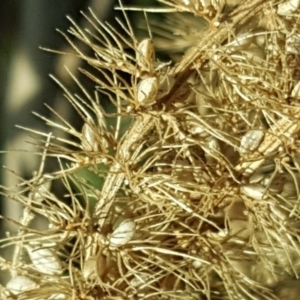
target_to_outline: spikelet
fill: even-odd
[[[1,247],[13,247],[13,261],[0,260],[2,268],[10,270],[12,278],[1,291],[2,299],[77,299],[96,300],[137,299],[284,300],[298,299],[300,270],[299,199],[300,168],[299,145],[300,116],[299,95],[300,40],[299,1],[266,1],[160,0],[168,6],[146,11],[172,13],[171,18],[166,17],[166,26],[157,27],[145,38],[137,38],[122,6],[124,20],[117,20],[122,30],[118,31],[108,24],[101,23],[91,11],[83,16],[94,26],[95,34],[82,30],[73,20],[68,34],[62,33],[77,55],[92,67],[80,71],[95,83],[94,91],[88,90],[70,73],[81,94],[72,94],[56,79],[83,124],[80,131],[57,115],[60,122],[39,116],[50,125],[71,135],[66,138],[30,131],[46,139],[43,148],[41,170],[30,180],[19,183],[22,191],[8,196],[24,205],[24,217],[19,221],[19,233],[1,241]],[[35,215],[44,215],[50,224],[47,230],[33,230],[29,225]],[[60,169],[50,174],[43,174],[43,165],[49,156],[58,158]],[[51,184],[57,181],[63,183],[67,191],[64,198],[52,192]],[[83,53],[80,43],[88,45],[93,54]],[[171,59],[158,60],[162,52]]]

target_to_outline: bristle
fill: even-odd
[[[299,1],[262,1],[162,0],[158,2],[169,6],[173,18],[166,19],[166,26],[155,26],[151,33],[153,21],[146,14],[148,36],[139,39],[124,7],[120,4],[124,19],[117,19],[121,31],[99,21],[92,12],[83,15],[92,25],[94,32],[85,31],[70,19],[72,25],[68,34],[62,33],[76,54],[93,68],[79,70],[95,84],[95,90],[89,91],[70,73],[81,94],[72,94],[55,78],[82,123],[80,131],[57,114],[54,120],[37,115],[49,124],[69,135],[64,137],[28,130],[46,139],[41,152],[43,167],[46,157],[56,157],[61,168],[50,174],[43,174],[42,168],[31,180],[19,183],[22,190],[8,196],[24,205],[24,216],[19,222],[19,234],[1,240],[2,247],[13,247],[13,261],[0,260],[1,267],[11,270],[11,279],[1,293],[5,299],[80,299],[85,300],[149,299],[254,300],[297,299],[300,268],[299,205],[299,139],[300,123],[299,90],[300,42]],[[40,231],[32,229],[29,223],[38,214],[48,219],[49,229]],[[67,191],[64,198],[51,192],[51,183],[62,182]],[[80,47],[82,42],[94,53],[85,54]],[[160,9],[144,8],[150,14]],[[158,59],[162,53],[169,58],[164,61]],[[166,6],[160,11],[166,14]]]

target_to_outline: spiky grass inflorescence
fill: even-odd
[[[151,36],[138,41],[124,11],[124,21],[118,21],[123,33],[102,22],[92,13],[84,15],[94,27],[96,33],[86,32],[73,22],[69,33],[94,51],[92,56],[82,52],[79,45],[62,32],[78,56],[89,64],[94,71],[80,70],[96,84],[95,91],[87,91],[71,73],[82,94],[73,94],[57,81],[84,124],[80,132],[56,114],[60,122],[43,118],[49,125],[61,129],[68,134],[67,138],[36,132],[45,138],[41,169],[31,180],[20,183],[21,191],[8,196],[24,205],[24,217],[18,223],[19,233],[2,240],[2,247],[13,247],[14,253],[11,262],[1,258],[1,267],[10,270],[11,279],[2,290],[2,299],[251,299],[297,299],[299,291],[298,281],[300,265],[299,228],[299,133],[300,125],[299,90],[300,42],[299,1],[245,1],[232,8],[232,1],[161,0],[171,8],[173,24],[179,24],[173,31],[185,37],[173,36],[174,41],[170,41],[172,26],[156,29],[161,38],[154,39],[168,55],[168,48],[161,42],[164,35],[176,48],[170,49],[177,62],[162,62],[157,59]],[[50,224],[47,230],[34,230],[28,225],[35,215],[44,215]],[[43,174],[43,164],[51,155],[58,159],[61,169],[50,174]],[[51,182],[62,181],[68,191],[63,199],[51,191]],[[191,21],[180,15],[192,12],[196,27],[207,22],[200,33],[194,33]],[[101,101],[105,98],[110,100],[111,108],[107,110]]]

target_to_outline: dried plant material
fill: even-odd
[[[300,99],[300,81],[298,81],[295,85],[291,93],[291,97],[295,98],[296,99]]]
[[[136,227],[135,222],[132,220],[128,219],[121,222],[118,227],[114,230],[109,239],[109,245],[114,248],[115,248],[126,245],[134,236],[135,235]]]
[[[247,196],[253,199],[258,200],[262,200],[264,197],[266,192],[266,188],[258,184],[251,184],[247,185],[242,185],[240,189],[241,192]]]
[[[38,185],[34,190],[33,188],[32,195],[32,199],[35,201],[40,202],[46,199],[46,195],[48,195],[51,187],[51,181],[49,180],[44,182],[43,182]]]
[[[240,149],[242,153],[245,153],[253,151],[258,148],[258,147],[263,139],[264,135],[264,132],[261,130],[250,130],[244,135],[242,137],[240,145]]]
[[[242,171],[246,174],[252,174],[264,161],[267,156],[274,151],[277,151],[282,144],[282,138],[287,139],[291,138],[295,134],[296,134],[299,129],[300,125],[299,121],[293,122],[287,119],[281,119],[275,124],[265,133],[264,140],[256,150],[248,156],[247,155],[246,161],[242,161],[241,163],[237,165],[235,169],[238,171]],[[298,111],[297,115],[300,113]]]
[[[282,221],[288,220],[287,219],[289,214],[288,211],[280,207],[278,206],[280,205],[274,204],[270,204],[270,209],[273,214]]]
[[[30,279],[30,278],[24,275],[18,275],[10,280],[7,284],[6,287],[12,294],[17,295],[27,291],[33,290],[38,288],[38,284]]]
[[[100,254],[96,256],[91,256],[86,259],[84,263],[82,273],[83,273],[83,277],[87,280],[94,280],[101,277],[105,272],[106,270],[106,264],[105,257],[101,254]]]
[[[47,299],[49,300],[65,300],[67,299],[65,295],[61,293],[56,293],[58,294],[54,294],[49,298]]]
[[[251,184],[258,183],[262,181],[264,179],[265,175],[262,171],[261,173],[260,170],[257,170],[256,172],[252,174],[249,178],[249,183]]]
[[[146,38],[139,43],[137,48],[136,57],[137,64],[140,69],[142,74],[145,72],[150,74],[153,72],[153,68],[155,60],[155,52],[154,45],[152,39],[148,38]]]
[[[85,299],[89,300],[142,299],[156,300],[171,299],[277,300],[277,295],[282,295],[281,283],[300,278],[299,216],[300,174],[299,106],[298,101],[299,79],[298,36],[300,25],[298,11],[291,2],[254,0],[240,1],[204,1],[160,0],[170,7],[142,8],[136,7],[132,9],[144,12],[147,34],[137,39],[125,8],[119,3],[124,18],[117,18],[118,30],[109,24],[100,22],[93,12],[83,14],[95,31],[85,30],[72,21],[68,34],[63,34],[73,49],[73,54],[83,59],[92,68],[79,70],[95,84],[94,89],[85,87],[70,73],[80,93],[72,94],[57,80],[71,106],[75,109],[82,126],[73,126],[51,109],[57,121],[39,116],[51,126],[64,131],[65,138],[31,130],[30,133],[46,139],[42,150],[43,165],[47,157],[56,158],[61,169],[43,175],[43,167],[32,179],[19,182],[21,191],[15,193],[5,187],[3,193],[24,206],[24,214],[19,223],[19,233],[1,240],[1,246],[14,248],[12,261],[0,260],[2,267],[11,271],[11,278],[23,273],[39,287],[24,292],[20,299]],[[32,230],[28,223],[39,213],[50,223],[46,230]],[[58,195],[49,183],[64,184],[64,195]],[[21,254],[27,247],[29,258]],[[167,63],[161,62],[160,57],[167,58]],[[162,13],[158,22],[157,12]],[[163,21],[168,12],[171,16]]]
[[[213,45],[218,42],[222,43],[227,37],[228,29],[228,25],[224,25],[224,28],[220,27],[216,34],[209,34],[205,36],[193,47],[188,51],[180,62],[176,67],[174,71],[176,73],[184,73],[183,70],[187,70],[194,62],[199,60],[203,65],[204,61],[204,56],[201,60],[200,57],[205,53],[200,50],[204,49],[210,46],[207,45]],[[256,15],[258,11],[260,11],[264,5],[263,0],[258,0],[256,1],[247,1],[243,2],[237,10],[239,14],[235,14],[233,18],[233,23],[231,24],[234,29],[235,23],[246,23],[251,17]],[[187,76],[185,74],[179,77]],[[214,39],[213,37],[209,35],[214,35]],[[249,11],[249,7],[251,10]]]
[[[27,246],[26,248],[28,252],[30,258],[32,262],[33,267],[42,273],[52,275],[58,275],[62,273],[63,271],[60,259],[54,251],[46,248],[40,248],[34,249],[33,247]]]
[[[85,151],[98,151],[98,147],[97,136],[95,135],[95,131],[91,126],[89,123],[85,123],[82,128],[82,146]]]
[[[173,0],[169,1],[165,0],[162,2],[173,5],[180,11],[187,11],[192,12],[197,15],[200,16],[207,18],[209,20],[215,19],[214,25],[218,27],[219,23],[217,19],[218,17],[221,13],[222,12],[225,5],[225,0],[199,0],[201,1],[195,0]]]
[[[158,90],[158,81],[156,77],[148,77],[146,78],[141,80],[137,87],[137,101],[145,105],[149,104],[153,104],[155,101]]]
[[[97,270],[97,257],[90,257],[84,262],[83,271],[83,277],[87,280],[92,280],[98,277]]]
[[[207,145],[211,151],[211,153],[212,154],[206,153],[206,160],[208,164],[213,163],[214,161],[214,157],[218,155],[219,152],[220,154],[220,146],[218,140],[214,138],[211,138],[207,143]]]
[[[300,5],[300,1],[298,0],[288,0],[278,4],[278,6],[277,11],[278,15],[285,16],[289,15],[293,13],[298,9]]]
[[[236,38],[225,46],[231,51],[243,50],[247,50],[252,42],[254,41],[254,36],[252,33],[246,32],[247,33],[242,33],[238,34]]]
[[[152,279],[150,279],[148,274],[135,274],[135,276],[131,281],[130,283],[132,287],[136,289],[140,292],[147,292],[147,282],[148,282]]]

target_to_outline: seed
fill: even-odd
[[[143,71],[151,71],[152,65],[154,61],[155,56],[155,52],[154,45],[152,39],[148,38],[143,40],[139,43],[139,44],[137,48],[136,58],[137,64],[142,70]]]
[[[287,210],[285,210],[282,208],[275,204],[270,204],[270,209],[274,215],[276,215],[280,220],[285,221],[287,219],[289,214]]]
[[[192,267],[196,270],[200,269],[203,265],[203,263],[197,260],[194,260],[192,263]]]
[[[83,125],[82,132],[82,146],[84,150],[89,151],[98,151],[98,144],[96,140],[95,131],[96,130],[92,128],[90,124],[86,123]]]
[[[300,2],[300,0],[289,0],[279,4],[277,10],[278,15],[285,16],[293,13],[298,9]]]
[[[254,183],[258,183],[262,181],[264,179],[265,175],[264,173],[260,172],[260,169],[259,172],[256,172],[252,174],[249,178],[249,183],[253,184]]]
[[[262,200],[264,197],[266,193],[266,188],[259,184],[247,184],[249,185],[245,185],[241,186],[240,191],[247,196],[256,200]]]
[[[142,79],[138,85],[137,90],[137,99],[139,103],[148,104],[150,104],[154,102],[157,94],[158,88],[158,81],[156,77],[147,77],[149,78]]]
[[[240,150],[242,153],[246,153],[252,151],[253,151],[258,148],[258,147],[262,141],[264,136],[264,132],[261,130],[249,130],[242,138],[240,144]]]
[[[182,0],[182,3],[187,6],[190,5],[190,0]]]
[[[120,223],[120,224],[113,232],[110,237],[109,242],[111,247],[116,248],[124,245],[128,243],[133,237],[135,233],[136,226],[134,221],[129,219],[127,219]]]
[[[42,248],[38,249],[33,249],[32,247],[28,246],[27,245],[27,250],[33,265],[37,270],[43,273],[51,275],[61,274],[63,270],[62,269],[61,263],[58,256],[57,256],[55,252],[49,249]]]
[[[9,291],[15,295],[17,295],[23,292],[32,290],[37,288],[38,286],[38,284],[31,280],[29,277],[21,275],[18,275],[10,280],[7,284],[6,287]]]
[[[266,34],[262,33],[261,34],[257,34],[254,38],[254,42],[258,47],[263,48],[265,47],[266,41]]]

